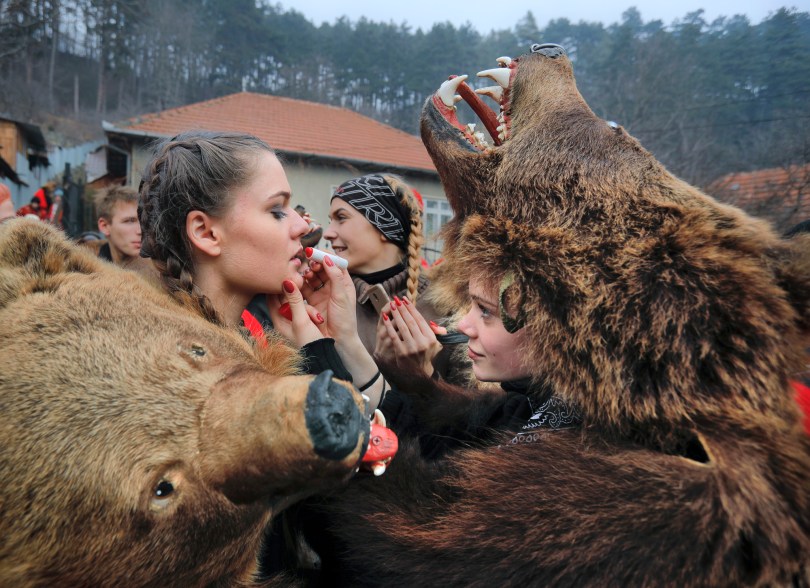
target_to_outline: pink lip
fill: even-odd
[[[483,355],[477,353],[472,350],[472,349],[468,348],[468,356],[471,360],[475,361],[475,360],[483,357]]]
[[[302,264],[301,260],[299,258],[295,258],[295,257],[290,260],[296,267],[300,267]]]

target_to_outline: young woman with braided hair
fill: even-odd
[[[366,351],[357,333],[354,286],[348,274],[327,257],[322,264],[314,263],[301,275],[301,237],[309,231],[306,221],[290,207],[290,187],[280,162],[269,145],[251,135],[192,130],[158,144],[146,165],[140,189],[139,217],[142,229],[141,256],[152,259],[165,289],[173,296],[198,311],[211,322],[235,328],[242,327],[241,316],[247,304],[256,294],[266,294],[274,328],[302,350],[307,372],[314,374],[330,368],[338,378],[351,380],[369,397],[368,414],[379,404],[385,385],[370,354]]]
[[[424,242],[421,202],[414,191],[397,175],[382,173],[353,178],[341,184],[332,195],[329,215],[330,223],[322,236],[330,242],[335,253],[348,261],[348,269],[356,288],[358,327],[364,346],[379,359],[397,363],[403,360],[416,362],[430,375],[436,366],[441,373],[444,362],[438,355],[443,348],[435,336],[445,334],[447,330],[435,324],[440,315],[423,295],[430,282],[422,271],[421,249]],[[373,304],[374,289],[378,284],[390,300],[388,308],[382,313]],[[395,335],[389,338],[386,329]]]

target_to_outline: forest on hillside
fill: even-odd
[[[708,23],[700,10],[669,23],[643,20],[635,8],[626,9],[620,22],[609,24],[554,19],[541,26],[530,11],[510,29],[481,33],[470,26],[439,22],[426,31],[391,22],[340,19],[317,26],[296,11],[259,0],[0,0],[0,113],[39,125],[50,116],[89,122],[112,121],[246,90],[344,106],[414,134],[423,102],[449,74],[471,74],[495,66],[496,56],[523,54],[534,41],[563,44],[572,59],[580,91],[597,114],[623,125],[676,174],[699,186],[727,172],[810,163],[810,13],[781,8],[756,25],[743,16],[723,17]]]

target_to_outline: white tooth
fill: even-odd
[[[499,68],[501,67],[482,71],[477,73],[477,77],[486,77],[495,81],[503,88],[509,87],[510,73],[510,69],[506,68]]]
[[[487,96],[497,102],[501,102],[503,95],[503,87],[499,86],[490,86],[482,88],[476,89],[475,92],[479,94]]]
[[[463,99],[459,94],[458,96],[457,94],[453,96],[453,99],[454,103],[457,103],[463,100]]]
[[[454,96],[459,86],[467,79],[468,75],[462,75],[443,82],[437,92],[443,103],[449,107],[453,107],[455,103],[462,99],[460,96]]]
[[[511,64],[512,60],[509,56],[503,56],[496,59],[496,61],[503,67],[507,67]]]
[[[473,134],[475,138],[482,147],[485,148],[489,147],[484,134],[481,132],[477,132]]]
[[[375,418],[375,422],[379,425],[385,427],[386,425],[386,419],[384,415],[379,409],[375,409],[374,414]]]
[[[476,123],[470,123],[466,125],[466,129],[472,134],[475,134]]]
[[[498,122],[502,122],[501,123],[505,122],[505,119],[504,114],[501,110],[497,116],[496,119],[497,117]]]
[[[501,131],[505,131],[506,129],[506,125],[504,124],[502,124],[498,126],[497,125],[496,130]]]
[[[386,470],[386,466],[384,463],[378,462],[372,466],[373,475],[377,476],[381,476]]]

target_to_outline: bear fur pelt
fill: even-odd
[[[48,224],[20,219],[0,224],[0,497],[0,586],[256,586],[257,557],[265,528],[275,514],[298,499],[342,483],[352,474],[367,444],[369,424],[363,416],[364,401],[357,392],[323,374],[315,378],[297,375],[298,353],[281,343],[255,349],[236,332],[212,325],[136,275],[99,260],[88,250],[72,244]]]
[[[810,444],[802,429],[788,377],[801,366],[808,327],[810,280],[807,240],[783,241],[763,222],[714,200],[674,176],[621,127],[596,117],[576,89],[571,63],[560,46],[548,44],[514,60],[501,59],[499,103],[503,117],[479,111],[497,140],[489,147],[456,120],[453,95],[473,96],[461,78],[450,79],[424,106],[421,132],[456,215],[444,233],[444,271],[434,284],[449,309],[468,305],[468,277],[474,274],[497,286],[505,283],[505,308],[517,308],[513,320],[527,330],[533,378],[579,409],[585,420],[580,428],[537,433],[533,442],[510,444],[511,434],[494,444],[458,450],[435,462],[426,461],[406,442],[383,480],[357,480],[323,508],[334,558],[327,578],[348,585],[419,586],[769,586],[810,584]],[[407,389],[426,428],[468,423],[495,392],[477,393],[422,382]]]

